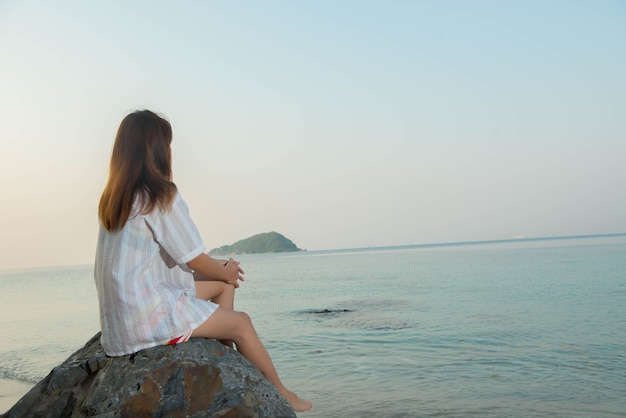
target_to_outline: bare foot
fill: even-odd
[[[286,390],[283,394],[288,401],[296,412],[302,412],[307,411],[311,409],[313,405],[311,401],[303,399],[291,391]]]

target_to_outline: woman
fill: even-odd
[[[168,121],[149,110],[133,112],[125,117],[118,130],[111,159],[109,177],[99,204],[100,226],[95,265],[95,279],[98,292],[102,333],[101,341],[106,354],[112,356],[126,355],[156,345],[185,343],[190,337],[215,338],[232,347],[234,343],[240,353],[257,366],[298,412],[312,408],[312,403],[297,396],[283,385],[267,352],[246,313],[233,311],[235,289],[243,279],[244,272],[232,258],[225,262],[213,259],[204,253],[205,247],[191,218],[186,204],[172,181],[171,152],[172,130]]]

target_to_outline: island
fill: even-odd
[[[242,240],[238,241],[231,245],[226,245],[210,250],[208,254],[211,256],[222,256],[242,254],[251,254],[270,253],[285,252],[302,251],[293,242],[281,234],[273,231],[266,233],[261,233]]]

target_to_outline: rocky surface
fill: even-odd
[[[173,346],[160,346],[142,350],[132,355],[117,357],[107,357],[101,347],[98,333],[83,347],[54,369],[6,413],[4,417],[241,417],[296,417],[295,412],[274,386],[262,375],[258,369],[236,351],[228,348],[215,340],[193,339],[186,343]]]

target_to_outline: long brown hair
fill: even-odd
[[[149,214],[156,208],[167,210],[171,207],[176,191],[176,185],[172,182],[171,153],[172,130],[170,123],[164,118],[147,109],[128,114],[121,123],[117,133],[110,163],[108,182],[102,194],[99,205],[99,217],[104,227],[111,232],[123,228],[129,218],[135,199],[140,199],[140,212]]]

